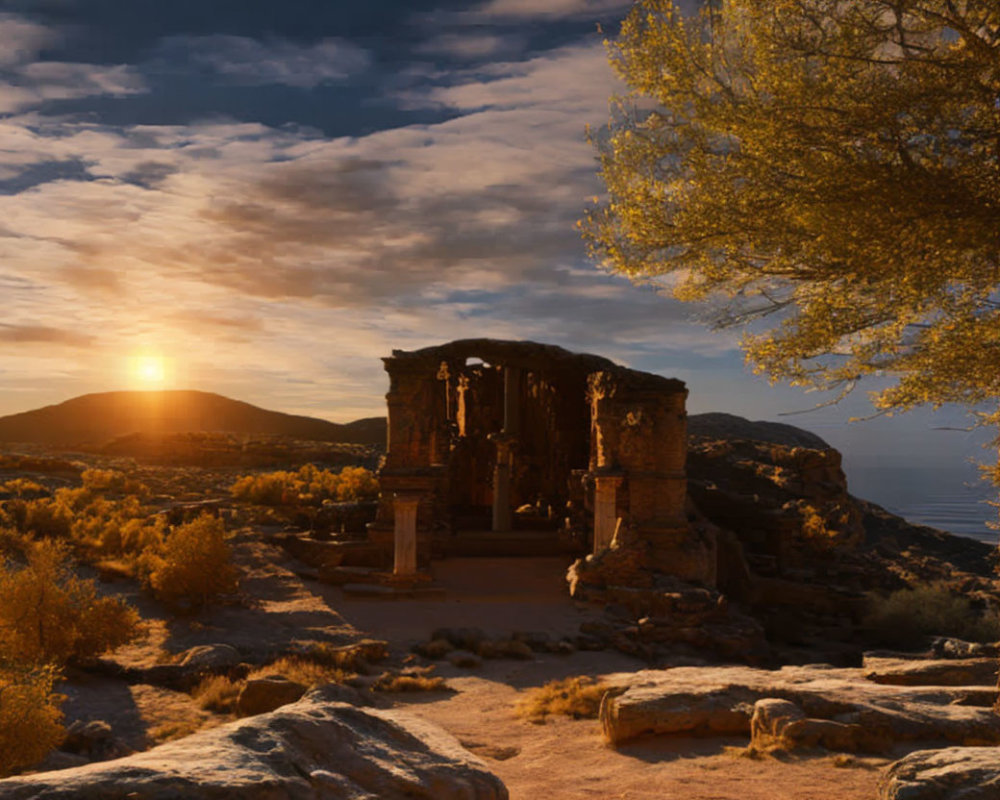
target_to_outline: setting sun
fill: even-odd
[[[146,355],[133,358],[132,372],[135,379],[139,382],[146,385],[162,385],[166,379],[166,367],[164,359],[159,356]]]

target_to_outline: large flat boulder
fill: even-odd
[[[879,781],[878,800],[995,800],[1000,797],[1000,750],[995,747],[953,747],[944,749],[916,751],[889,766]]]
[[[435,726],[399,711],[363,708],[337,701],[339,690],[333,687],[311,692],[301,700],[276,711],[204,731],[126,758],[0,781],[0,800],[166,800],[181,797],[197,800],[220,800],[237,797],[243,800],[416,800],[506,800],[508,793],[502,782],[451,736]]]
[[[906,685],[968,686],[973,685],[997,685],[998,663],[996,657],[988,657],[953,659],[918,659],[906,658],[874,657],[866,656],[863,662],[867,680],[885,684]]]
[[[1000,718],[990,707],[973,703],[989,703],[993,693],[986,687],[886,685],[866,680],[864,670],[816,665],[787,667],[774,671],[742,667],[684,667],[611,677],[608,682],[626,687],[622,693],[609,693],[602,704],[600,717],[606,739],[614,745],[643,734],[688,734],[703,735],[750,734],[755,704],[768,699],[787,701],[778,714],[767,714],[767,705],[757,711],[764,716],[757,728],[787,749],[810,746],[877,752],[899,742],[954,742],[971,745],[1000,743]],[[777,728],[768,720],[772,717],[789,720]]]

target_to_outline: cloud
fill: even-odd
[[[448,85],[432,85],[405,97],[414,108],[447,109],[448,120],[332,139],[304,130],[225,121],[187,125],[118,127],[27,114],[0,119],[0,147],[22,171],[44,163],[83,164],[87,181],[53,175],[0,198],[0,262],[6,275],[31,282],[31,288],[13,283],[4,300],[15,316],[55,328],[67,327],[60,316],[72,309],[75,328],[101,331],[103,352],[124,354],[141,347],[169,352],[190,378],[180,385],[202,385],[241,396],[267,391],[277,408],[302,407],[301,394],[283,393],[280,376],[307,376],[318,381],[308,403],[343,407],[335,416],[370,413],[381,406],[384,377],[378,358],[396,347],[412,348],[462,337],[536,338],[629,360],[668,340],[677,353],[717,353],[733,344],[688,323],[682,307],[590,268],[575,223],[590,196],[598,191],[593,152],[584,138],[584,123],[605,119],[607,98],[617,87],[599,42],[589,42],[447,76]],[[81,356],[77,368],[99,372],[103,364]]]
[[[59,37],[55,31],[42,25],[11,14],[0,14],[0,68],[9,67],[34,60],[43,48],[58,41]]]
[[[127,65],[108,66],[79,63],[57,62],[32,62],[19,70],[19,75],[26,82],[25,86],[43,100],[58,99],[73,99],[97,95],[105,95],[118,97],[146,92],[147,88],[144,79],[134,68]]]
[[[508,54],[521,50],[524,45],[524,37],[516,35],[503,35],[463,31],[451,33],[442,33],[429,39],[416,48],[415,52],[422,54],[445,55],[464,60],[485,60],[501,54]]]
[[[160,47],[159,54],[174,69],[175,61],[214,73],[226,82],[243,85],[282,85],[309,89],[325,83],[341,82],[364,71],[370,66],[371,58],[366,50],[344,39],[326,38],[313,45],[304,45],[278,38],[263,41],[240,36],[216,34],[208,36],[180,36],[167,38]]]
[[[0,344],[54,344],[76,348],[89,348],[95,343],[95,337],[80,332],[40,325],[16,325],[0,323]]]
[[[577,17],[599,17],[614,12],[624,12],[632,5],[631,0],[546,0],[542,3],[537,0],[490,0],[468,13],[472,15],[486,18],[507,19],[559,19]]]

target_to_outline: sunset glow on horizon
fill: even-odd
[[[385,413],[386,375],[381,360],[395,348],[414,349],[463,338],[529,339],[601,355],[628,366],[687,381],[690,412],[721,411],[768,420],[815,405],[816,399],[751,377],[744,369],[737,332],[718,333],[692,319],[696,312],[648,287],[602,272],[589,258],[575,224],[601,189],[586,126],[606,123],[609,96],[624,89],[609,65],[598,23],[613,37],[631,0],[407,0],[375,0],[359,5],[244,0],[238,20],[220,4],[159,3],[154,14],[135,14],[131,0],[63,2],[8,0],[0,17],[0,258],[0,294],[5,304],[0,329],[0,417],[104,390],[192,389],[213,392],[275,410],[344,422]],[[947,449],[954,463],[965,464],[960,448],[933,444],[926,431],[956,422],[927,414],[867,424],[862,434],[847,430],[846,420],[871,413],[862,391],[845,404],[794,420],[880,464],[889,452],[902,463],[938,463]]]
[[[131,357],[129,361],[129,372],[130,382],[135,388],[156,389],[164,389],[168,378],[167,360],[163,356],[155,354],[142,354]]]

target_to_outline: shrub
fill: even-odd
[[[62,715],[60,708],[61,696],[53,692],[53,683],[59,675],[53,667],[30,667],[2,665],[0,669],[0,777],[5,777],[20,769],[31,766],[39,761],[63,739],[65,731],[61,723]]]
[[[34,537],[15,528],[0,524],[0,562],[6,559],[14,558],[24,561],[33,544]]]
[[[970,641],[995,641],[1000,639],[1000,622],[995,614],[986,615],[974,607],[970,599],[953,594],[945,584],[925,584],[913,588],[898,590],[885,597],[872,599],[864,623],[880,641],[893,646],[908,647],[920,647],[928,635],[950,636]]]
[[[231,562],[231,555],[222,521],[204,512],[198,518],[173,530],[165,539],[159,553],[147,554],[146,563],[149,585],[157,598],[171,606],[197,609],[209,604],[219,596],[236,591],[238,584],[237,572]]]
[[[32,544],[27,556],[27,564],[19,567],[6,562],[0,568],[0,656],[5,660],[18,660],[36,664],[51,663],[60,664],[87,659],[124,644],[134,638],[139,630],[139,618],[135,610],[119,598],[99,597],[93,581],[80,579],[73,574],[63,544],[43,540]]]
[[[12,494],[22,498],[35,498],[49,495],[48,490],[42,485],[34,481],[24,478],[16,478],[0,484],[0,492]]]
[[[519,716],[540,720],[551,714],[562,714],[576,718],[597,718],[602,699],[610,687],[604,684],[595,682],[592,678],[581,676],[550,682],[530,692],[516,704],[516,712]]]
[[[336,489],[338,501],[353,501],[371,499],[375,499],[379,491],[379,485],[377,479],[371,471],[361,467],[345,467],[339,474],[339,482]]]
[[[126,493],[137,495],[145,495],[149,492],[148,487],[136,480],[129,477],[124,473],[116,470],[87,469],[81,474],[82,488],[94,493],[101,492]]]
[[[234,498],[255,504],[272,506],[305,505],[320,505],[324,500],[343,501],[374,499],[378,493],[378,483],[372,471],[359,467],[346,467],[339,472],[319,469],[310,463],[295,472],[280,471],[243,476],[234,483],[230,490]]]
[[[5,504],[6,515],[14,526],[23,532],[32,533],[38,536],[65,539],[70,535],[73,519],[73,510],[57,496],[53,498],[42,498],[30,500],[16,499]]]

